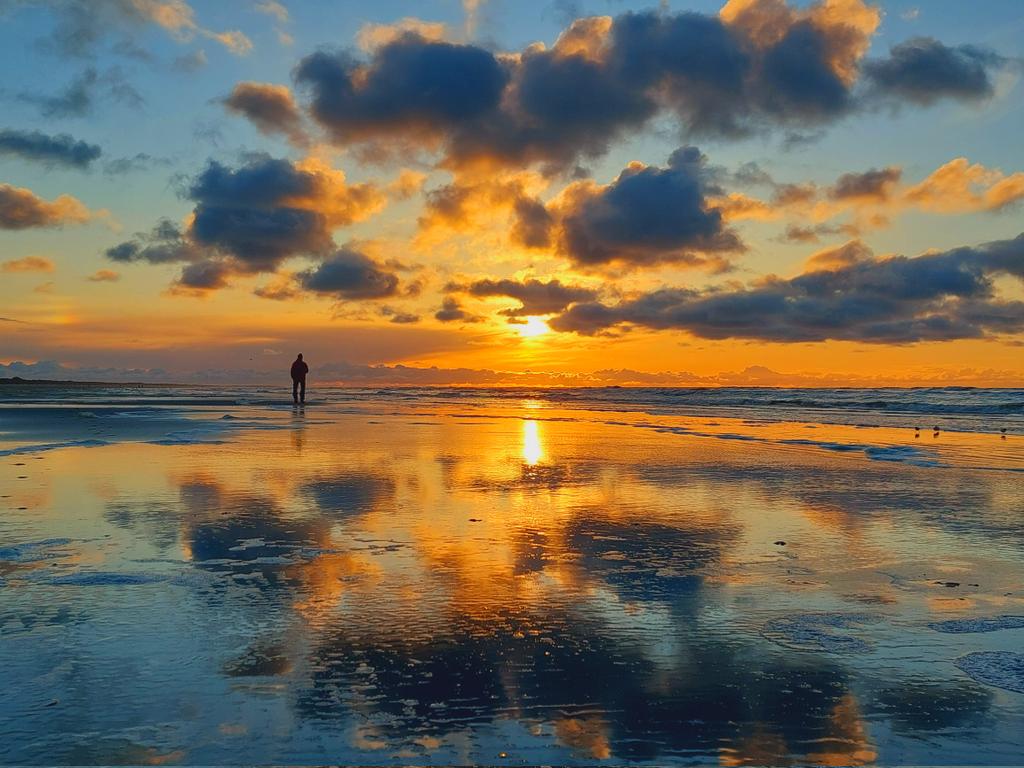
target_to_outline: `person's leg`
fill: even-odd
[[[293,380],[293,401],[298,404],[298,394],[299,380]]]
[[[301,392],[300,397],[302,403],[304,403],[305,397],[306,385],[306,381],[304,377],[300,383],[301,388]]]

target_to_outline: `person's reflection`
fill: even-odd
[[[304,404],[297,403],[293,406],[291,423],[292,429],[292,442],[294,450],[297,454],[301,454],[303,448],[306,425]]]

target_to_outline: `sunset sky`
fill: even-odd
[[[1024,5],[1017,0],[885,0],[756,0],[649,2],[598,0],[478,0],[343,2],[320,0],[0,0],[0,376],[156,381],[271,382],[301,350],[311,365],[311,381],[355,384],[952,384],[1024,386],[1024,88]]]

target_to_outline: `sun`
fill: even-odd
[[[537,316],[528,316],[525,323],[518,325],[518,332],[521,337],[527,338],[531,338],[543,335],[551,332],[551,328],[547,324],[545,320]]]

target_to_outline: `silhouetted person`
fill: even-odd
[[[306,379],[309,369],[308,365],[303,360],[303,355],[300,353],[292,364],[290,373],[293,383],[293,399],[295,403],[304,402],[306,385]]]

